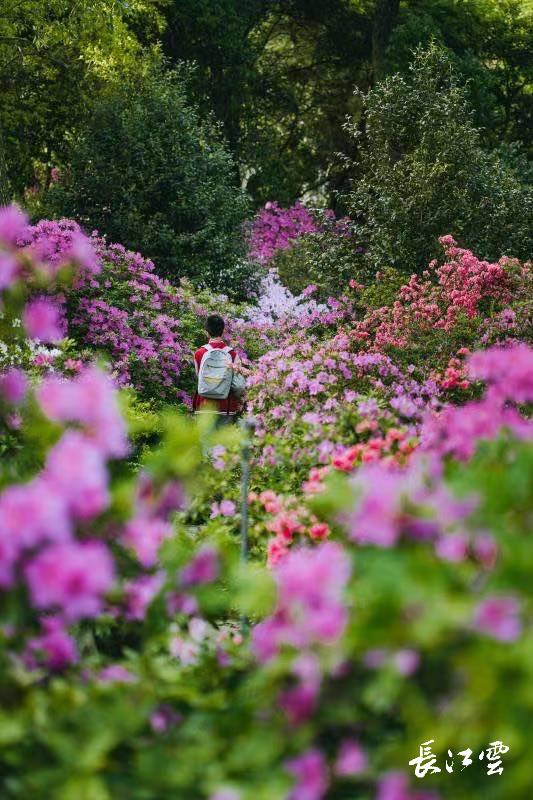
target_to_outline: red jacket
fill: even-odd
[[[217,407],[219,413],[226,413],[228,409],[228,400],[211,400],[201,397],[196,393],[193,400],[193,410],[195,411],[199,409],[203,406],[211,405]],[[208,352],[205,345],[196,351],[194,357],[195,370],[198,375],[203,356]],[[240,404],[238,400],[230,394],[229,401],[229,409],[230,413],[237,413],[240,409]],[[222,340],[217,339],[208,341],[212,348],[221,349],[227,346]],[[230,352],[231,358],[234,362],[237,354],[233,348]]]

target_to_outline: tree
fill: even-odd
[[[376,78],[381,76],[384,68],[385,56],[394,25],[398,16],[400,5],[400,0],[377,0],[374,21],[372,41],[373,71]]]
[[[533,108],[532,98],[533,64],[531,45],[533,34],[533,15],[525,0],[469,0],[459,3],[448,0],[422,0],[402,4],[387,52],[387,68],[389,72],[405,72],[412,57],[412,51],[419,45],[427,46],[433,40],[448,48],[455,67],[467,81],[468,97],[473,106],[476,124],[481,128],[484,141],[491,147],[498,147],[503,142],[522,142],[531,151],[533,144],[531,119]]]
[[[484,258],[495,259],[504,254],[525,259],[531,254],[532,190],[522,184],[512,168],[482,147],[480,133],[473,123],[473,114],[447,53],[433,44],[429,49],[417,51],[408,76],[394,75],[380,82],[363,99],[365,132],[362,136],[355,121],[348,124],[348,132],[359,141],[358,158],[352,165],[356,178],[345,200],[357,225],[358,239],[367,250],[367,259],[374,270],[391,265],[406,271],[422,270],[438,252],[438,235],[450,234]]]
[[[96,228],[116,241],[153,259],[159,272],[175,280],[183,275],[223,290],[232,280],[232,269],[239,255],[241,244],[240,225],[247,211],[247,201],[237,183],[236,169],[218,128],[211,118],[202,118],[188,99],[189,70],[182,68],[173,72],[156,71],[141,79],[112,88],[96,102],[91,118],[73,140],[67,155],[68,167],[59,183],[50,190],[49,202],[55,214],[72,216],[89,229]]]
[[[211,108],[223,124],[225,135],[240,167],[242,179],[258,204],[274,198],[289,205],[304,192],[334,186],[338,177],[333,169],[336,152],[350,147],[341,126],[347,113],[357,111],[352,89],[356,81],[367,87],[369,74],[366,61],[370,48],[372,19],[360,3],[348,0],[180,0],[174,0],[163,9],[168,24],[163,39],[164,52],[172,62],[189,59],[197,64],[195,89],[204,107]]]
[[[144,61],[156,56],[148,47],[142,47],[130,28],[135,24],[143,27],[145,44],[153,44],[161,21],[154,0],[132,0],[127,4],[109,0],[93,0],[89,3],[69,0],[3,0],[0,18],[0,128],[4,131],[7,167],[13,190],[19,195],[37,183],[48,186],[51,170],[62,159],[66,135],[90,113],[93,101],[108,82],[143,68]]]

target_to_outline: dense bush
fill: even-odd
[[[188,74],[184,68],[172,73],[157,72],[110,90],[97,101],[89,122],[74,138],[60,181],[52,186],[48,200],[56,214],[74,217],[89,230],[93,228],[134,250],[140,250],[155,262],[160,274],[177,281],[186,275],[194,281],[237,296],[243,291],[242,266],[237,266],[241,250],[240,226],[246,213],[247,201],[238,186],[236,168],[213,120],[201,119],[187,97]]]
[[[222,312],[228,319],[228,333],[234,345],[242,347],[244,342],[232,322],[240,313],[239,307],[231,304],[226,296],[196,290],[184,278],[177,287],[156,274],[153,262],[117,244],[108,244],[106,239],[94,233],[89,241],[94,265],[99,271],[78,275],[74,285],[61,293],[59,305],[64,327],[63,333],[68,336],[51,349],[21,337],[9,356],[0,349],[0,362],[29,366],[53,366],[71,371],[100,355],[108,362],[118,386],[133,388],[142,400],[154,402],[183,402],[189,405],[194,386],[193,351],[206,342],[205,317],[212,311]],[[58,269],[70,256],[83,237],[80,226],[72,220],[42,220],[36,225],[27,227],[17,241],[20,248],[33,248]],[[82,247],[78,252],[83,255],[86,248]]]
[[[483,258],[497,259],[503,252],[521,258],[530,257],[532,241],[533,197],[531,187],[521,184],[519,176],[495,154],[482,150],[479,131],[473,126],[472,113],[446,52],[433,45],[426,51],[418,51],[407,76],[396,74],[384,80],[363,97],[364,113],[364,132],[356,119],[347,128],[359,144],[358,161],[352,164],[354,174],[352,190],[346,201],[371,267],[374,271],[391,265],[408,272],[421,271],[438,250],[437,237],[445,230]]]
[[[317,286],[317,296],[324,299],[338,295],[345,291],[351,279],[366,279],[370,277],[367,263],[364,257],[364,251],[350,232],[347,223],[346,232],[342,235],[335,229],[324,230],[301,237],[293,248],[279,252],[272,263],[277,269],[281,279],[293,292],[300,293],[309,285]]]

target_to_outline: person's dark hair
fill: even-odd
[[[225,325],[223,318],[217,314],[212,314],[207,317],[206,324],[206,329],[210,336],[220,337],[223,333]]]

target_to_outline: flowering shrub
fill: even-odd
[[[283,324],[250,381],[257,431],[249,504],[253,561],[242,564],[236,535],[240,516],[235,483],[238,433],[228,430],[214,438],[205,419],[198,427],[174,413],[158,417],[162,440],[132,467],[119,393],[109,376],[94,365],[83,365],[67,376],[55,372],[41,377],[11,366],[0,374],[0,419],[19,414],[21,447],[34,453],[32,461],[19,476],[0,462],[0,693],[0,782],[5,798],[156,800],[170,796],[215,800],[339,800],[349,797],[389,800],[468,799],[490,792],[494,800],[526,796],[530,780],[528,754],[531,710],[531,551],[529,540],[532,488],[531,444],[533,428],[525,413],[533,400],[533,350],[503,334],[499,345],[483,351],[456,353],[458,364],[448,364],[461,316],[450,317],[450,344],[439,354],[449,374],[441,380],[438,363],[409,365],[378,349],[374,339],[354,336],[353,308],[362,301],[345,298]],[[5,319],[25,319],[36,282],[43,297],[59,287],[68,293],[67,276],[83,282],[83,263],[43,269],[29,246],[14,246],[27,221],[13,209],[0,213],[0,264],[6,264],[2,302]],[[411,779],[408,763],[431,738],[441,773]],[[507,748],[502,774],[491,778],[479,753],[500,738]],[[489,287],[496,315],[513,300],[503,274]],[[475,303],[475,335],[486,335],[484,296]],[[475,755],[471,766],[461,770],[457,753],[470,747]],[[38,334],[47,334],[48,313],[36,315]],[[254,336],[275,336],[272,327],[258,323]],[[102,281],[106,266],[87,280]],[[23,336],[24,329],[8,327],[9,335]],[[272,537],[265,566],[265,535]],[[449,403],[464,391],[462,406]],[[453,774],[444,767],[447,751]]]
[[[95,233],[88,240],[73,220],[43,221],[34,226],[27,226],[18,240],[19,246],[47,262],[49,277],[60,273],[62,266],[75,256],[83,257],[88,265],[77,273],[74,287],[56,299],[59,316],[43,317],[52,308],[38,300],[27,311],[27,323],[37,318],[40,325],[48,324],[47,341],[56,341],[68,334],[78,345],[78,353],[68,352],[55,364],[59,368],[75,370],[75,360],[90,360],[96,351],[109,359],[117,386],[132,387],[144,398],[189,403],[194,381],[192,358],[194,347],[203,343],[202,320],[209,311],[192,296],[192,288],[185,282],[178,288],[158,276],[151,261],[116,244],[109,244]],[[210,296],[206,302],[220,305],[220,298]],[[16,359],[20,364],[20,351]]]
[[[293,207],[286,209],[281,208],[277,202],[267,202],[254,219],[249,235],[249,257],[262,263],[268,262],[278,250],[290,248],[296,239],[307,232],[313,232],[317,230],[317,223],[312,213],[300,203],[296,203]]]

